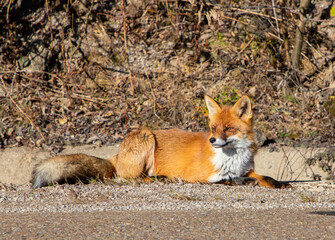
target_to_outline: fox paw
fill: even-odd
[[[233,179],[232,178],[232,182],[236,184],[237,185],[242,185],[255,186],[259,184],[259,182],[256,178],[250,177],[237,177]]]
[[[283,189],[284,188],[293,188],[291,187],[293,186],[288,183],[283,183],[282,181],[281,185],[282,184],[281,188]]]
[[[287,188],[292,188],[292,186],[288,183],[278,181],[272,178],[267,176],[263,176],[262,182],[263,181],[269,186],[267,187],[274,188],[278,188],[282,189]]]

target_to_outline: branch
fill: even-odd
[[[305,33],[305,27],[307,19],[306,15],[307,15],[309,7],[311,3],[311,0],[301,0],[299,12],[299,16],[300,20],[298,22],[296,32],[295,44],[294,49],[292,55],[292,65],[293,69],[298,70],[299,66],[299,63],[301,52],[303,41],[303,37]]]

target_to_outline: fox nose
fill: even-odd
[[[210,143],[212,143],[216,142],[216,138],[212,137],[209,139]]]

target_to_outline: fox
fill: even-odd
[[[158,177],[163,176],[173,181],[177,179],[191,183],[221,183],[229,185],[257,185],[269,188],[287,188],[291,187],[289,183],[281,182],[269,177],[256,174],[254,170],[254,157],[257,151],[257,146],[253,126],[253,114],[250,97],[244,95],[233,105],[221,105],[205,94],[205,103],[208,110],[209,126],[210,132],[192,132],[176,129],[150,130],[146,127],[130,132],[121,143],[117,154],[109,159],[104,159],[83,154],[75,154],[52,157],[35,165],[32,174],[32,188],[38,188],[58,183],[68,183],[79,179],[98,178],[102,180],[117,177],[126,179]]]

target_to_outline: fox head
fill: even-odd
[[[211,132],[210,131],[209,141],[211,145],[215,148],[238,148],[249,147],[254,141],[254,136],[252,126],[252,121],[253,115],[251,107],[251,103],[249,97],[243,96],[238,100],[234,106],[221,106],[214,100],[208,96],[205,96],[205,101],[208,109],[209,117],[209,125]]]

